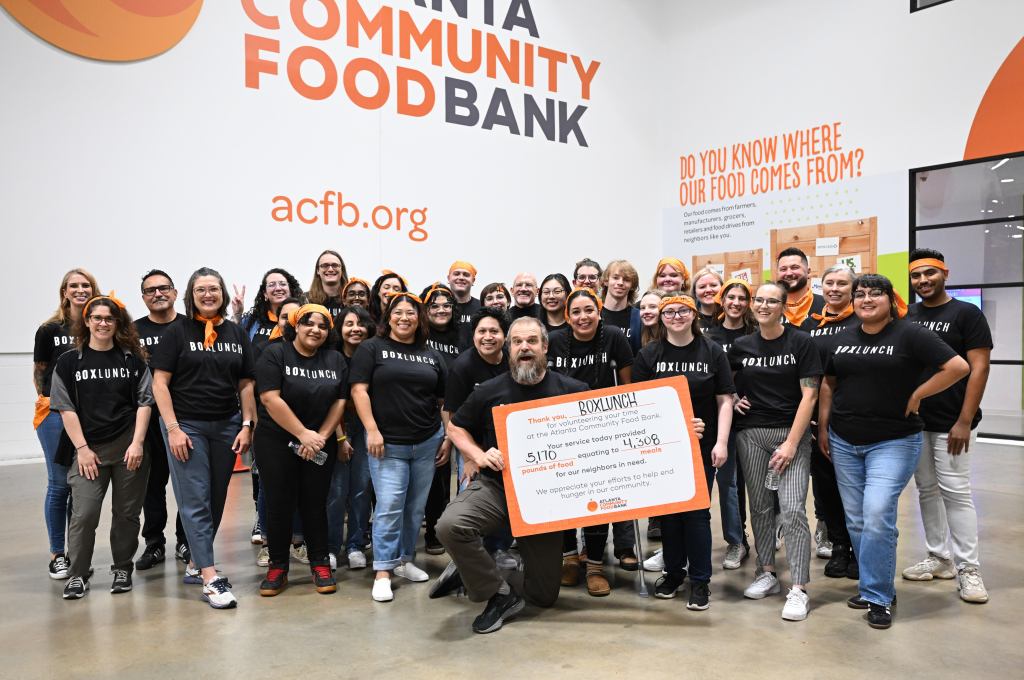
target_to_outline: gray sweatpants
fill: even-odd
[[[436,526],[437,535],[456,565],[470,600],[477,602],[489,600],[498,590],[503,580],[493,559],[483,547],[483,537],[507,532],[508,511],[503,487],[496,479],[482,475],[467,486],[446,508]],[[544,607],[550,607],[557,598],[560,589],[562,554],[562,531],[521,537],[517,538],[517,545],[523,560],[523,575],[522,594],[533,604]],[[509,583],[514,588],[519,584]]]
[[[68,471],[68,481],[74,501],[68,532],[68,556],[71,562],[70,576],[86,577],[91,567],[97,528],[108,486],[112,491],[110,542],[113,561],[112,568],[130,570],[139,542],[141,508],[145,497],[150,465],[149,453],[144,454],[141,466],[136,471],[129,471],[123,459],[134,433],[134,427],[130,427],[114,441],[90,447],[100,459],[97,479],[89,480],[79,474],[77,456],[73,459]]]

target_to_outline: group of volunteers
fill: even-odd
[[[985,603],[969,465],[993,343],[982,311],[946,293],[948,269],[941,252],[917,249],[910,254],[909,281],[920,301],[908,308],[885,276],[835,265],[820,273],[822,295],[812,292],[808,258],[794,247],[777,254],[774,280],[758,285],[705,268],[693,273],[676,257],[659,260],[646,291],[630,262],[581,260],[568,276],[518,273],[510,286],[489,282],[473,297],[478,271],[466,260],[452,263],[444,280],[415,293],[402,275],[387,269],[372,282],[350,275],[340,253],[327,249],[316,258],[308,291],[284,268],[269,269],[250,302],[214,269],[202,267],[190,275],[180,297],[172,276],[156,268],[143,274],[140,293],[149,315],[133,322],[122,300],[101,290],[91,273],[75,268],[61,280],[57,312],[38,329],[34,351],[35,425],[47,462],[45,515],[50,545],[49,577],[65,580],[64,599],[81,599],[90,589],[95,536],[105,495],[111,489],[112,594],[131,591],[134,569],[147,570],[166,560],[167,479],[178,508],[173,556],[184,563],[184,577],[214,609],[238,605],[228,578],[218,571],[214,545],[238,455],[250,462],[257,519],[251,537],[266,573],[258,592],[271,597],[287,589],[292,561],[308,563],[316,592],[335,593],[338,564],[361,570],[372,553],[373,601],[393,600],[392,579],[431,580],[415,558],[422,525],[427,554],[448,553],[452,561],[428,589],[433,599],[461,589],[486,608],[472,623],[476,633],[496,631],[526,603],[550,607],[562,588],[582,583],[593,597],[610,593],[605,556],[609,535],[618,568],[662,571],[654,595],[672,599],[689,584],[686,608],[705,611],[711,603],[712,534],[709,508],[650,518],[647,531],[663,548],[647,559],[637,553],[633,521],[517,538],[511,534],[492,406],[675,376],[686,376],[708,492],[717,479],[726,569],[739,569],[749,552],[745,525],[749,516],[757,560],[746,597],[757,600],[782,591],[775,553],[784,544],[790,576],[781,618],[797,622],[808,616],[811,555],[827,558],[824,576],[859,580],[859,590],[847,601],[877,629],[891,626],[895,589],[898,497],[914,475],[919,493],[927,556],[901,573],[906,580],[957,579],[960,598]],[[805,508],[810,484],[817,523],[812,534]]]

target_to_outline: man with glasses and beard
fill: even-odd
[[[809,281],[810,272],[809,261],[805,253],[801,249],[794,247],[789,247],[780,252],[777,257],[777,280],[784,282],[787,288],[787,300],[784,312],[784,317],[787,322],[798,327],[812,314],[820,314],[825,305],[825,299],[820,295],[813,293]]]
[[[522,594],[515,592],[501,574],[492,557],[483,547],[483,537],[509,530],[509,517],[502,477],[504,457],[498,449],[491,409],[496,406],[586,391],[587,384],[547,370],[548,335],[543,325],[537,318],[527,317],[514,321],[508,331],[509,371],[478,386],[449,421],[448,435],[465,458],[466,475],[475,478],[446,509],[437,525],[438,537],[452,558],[452,563],[441,576],[438,590],[452,591],[463,584],[471,601],[488,603],[471,625],[475,633],[488,633],[500,629],[504,621],[519,613],[524,607],[524,597],[539,606],[550,607],[557,598],[561,582],[562,531],[517,538],[523,565]]]

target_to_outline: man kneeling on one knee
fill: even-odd
[[[502,477],[504,458],[498,449],[491,409],[496,406],[585,391],[588,387],[583,382],[547,371],[548,336],[544,327],[536,318],[524,317],[513,322],[507,335],[510,371],[480,384],[452,417],[448,429],[449,437],[465,458],[466,476],[474,480],[447,507],[437,525],[437,535],[453,560],[430,593],[434,597],[453,590],[461,580],[472,602],[488,601],[485,610],[473,621],[473,631],[486,634],[499,629],[505,621],[522,610],[525,598],[537,606],[548,607],[557,599],[561,579],[562,533],[558,532],[519,537],[517,541],[523,564],[523,593],[516,593],[502,577],[494,560],[483,547],[483,538],[508,529],[509,517]]]

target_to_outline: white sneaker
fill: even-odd
[[[643,562],[643,570],[651,572],[664,572],[664,558],[662,549],[658,549],[654,554]]]
[[[963,566],[958,571],[958,587],[961,599],[967,602],[976,603],[984,603],[988,601],[989,597],[983,581],[977,568],[972,566]]]
[[[227,578],[220,576],[203,585],[202,599],[209,603],[212,608],[219,609],[227,609],[236,607],[237,600],[231,591],[231,587]]]
[[[795,588],[791,588],[788,593],[781,615],[782,619],[792,621],[801,621],[806,619],[808,611],[809,596],[802,590]]]
[[[269,549],[268,547],[264,545],[260,549],[258,553],[256,561],[256,565],[260,567],[268,567],[270,562]]]
[[[290,548],[290,554],[292,558],[304,564],[309,564],[309,561],[306,544],[303,543],[299,545],[292,544]]]
[[[393,600],[393,593],[391,587],[391,582],[390,578],[381,578],[375,580],[372,589],[372,600],[379,602],[387,602]]]
[[[769,572],[765,571],[758,574],[750,585],[744,591],[744,596],[750,599],[761,599],[770,594],[776,594],[781,591],[780,584],[776,577]]]
[[[918,581],[928,581],[934,578],[947,580],[955,578],[956,573],[950,560],[941,559],[933,555],[928,555],[926,558],[902,571],[902,577],[907,580]]]
[[[366,568],[367,562],[365,554],[361,551],[352,551],[348,553],[348,561],[349,569],[361,569]]]
[[[186,565],[183,577],[183,583],[189,585],[200,585],[204,583],[199,569],[190,565]]]
[[[829,559],[832,555],[832,542],[829,540],[827,526],[819,520],[817,521],[814,535],[816,546],[816,557],[824,559]]]
[[[337,556],[333,553],[329,553],[329,561],[330,567],[332,571],[337,571]]]
[[[732,544],[728,546],[722,565],[726,570],[737,569],[741,566],[742,561],[748,554],[748,549],[743,544]]]
[[[406,562],[394,568],[395,575],[406,579],[413,582],[424,582],[429,580],[429,575],[421,569],[411,562]]]

